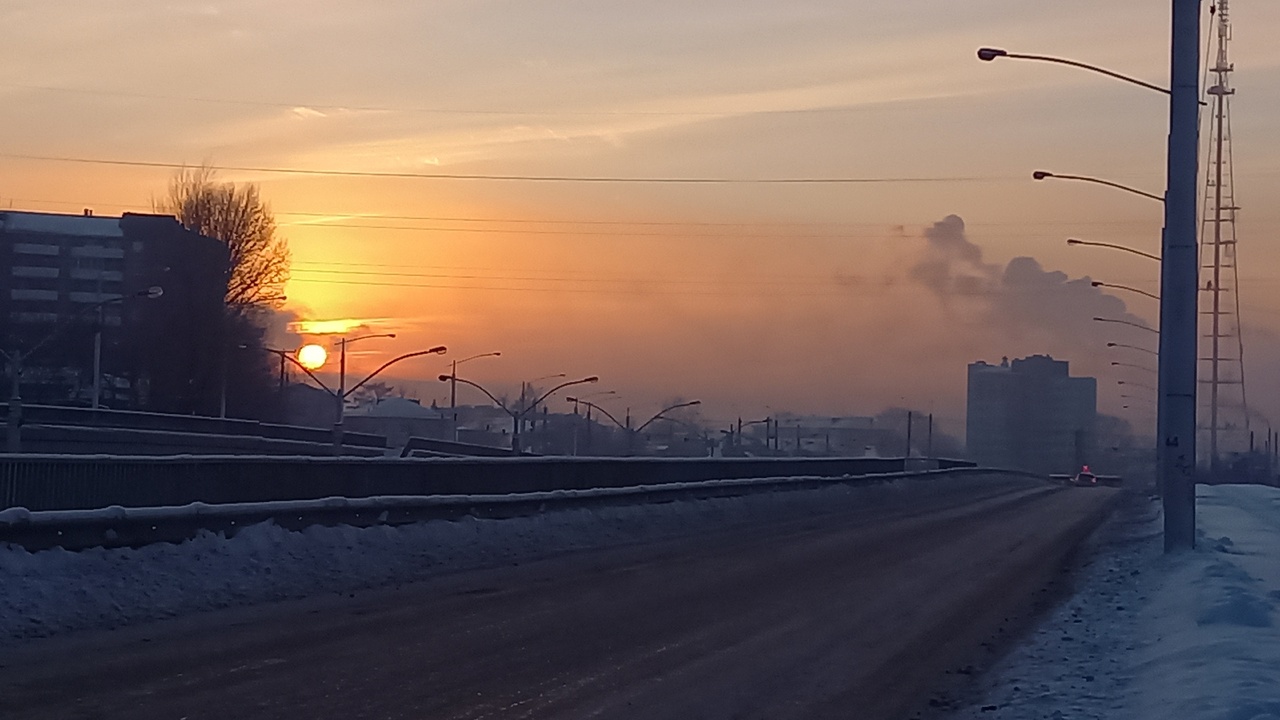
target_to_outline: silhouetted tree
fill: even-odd
[[[221,241],[227,245],[230,258],[226,298],[227,307],[239,316],[280,307],[284,299],[283,288],[289,277],[290,255],[286,239],[276,236],[276,223],[269,207],[261,198],[257,185],[217,182],[213,169],[203,166],[199,168],[181,170],[171,179],[166,197],[152,202],[156,211],[174,215],[183,226],[190,230]]]
[[[290,256],[286,240],[277,236],[274,217],[255,185],[217,181],[214,170],[207,166],[179,171],[171,180],[165,197],[152,201],[155,212],[174,215],[184,228],[221,242],[226,246],[225,291],[220,315],[185,330],[203,336],[203,342],[189,341],[189,347],[212,347],[191,365],[191,396],[174,411],[218,414],[224,401],[229,416],[271,418],[281,414],[280,397],[275,384],[274,357],[262,350],[268,314],[283,305],[283,287],[289,276]],[[155,398],[157,406],[172,404],[164,398]]]

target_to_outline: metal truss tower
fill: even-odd
[[[1211,7],[1216,51],[1208,57],[1206,92],[1210,112],[1209,121],[1207,174],[1200,242],[1201,294],[1201,360],[1200,381],[1208,392],[1201,392],[1201,429],[1207,436],[1207,463],[1211,469],[1218,469],[1224,456],[1250,450],[1250,421],[1245,390],[1244,347],[1240,317],[1239,278],[1237,254],[1237,213],[1231,135],[1231,99],[1235,92],[1230,79],[1235,67],[1230,62],[1228,49],[1232,34],[1228,0],[1218,0],[1216,7]]]

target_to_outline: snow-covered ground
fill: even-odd
[[[1080,576],[1076,594],[1043,621],[1025,642],[1003,659],[983,680],[983,698],[955,713],[954,720],[1001,720],[1102,718],[1147,719],[1280,720],[1280,629],[1276,626],[1280,597],[1280,489],[1260,486],[1201,486],[1198,491],[1198,550],[1169,556],[1162,555],[1161,524],[1154,504],[1120,519],[1112,526]]]
[[[237,606],[415,581],[443,573],[550,556],[570,550],[620,546],[764,522],[799,518],[845,508],[902,505],[945,480],[907,478],[864,486],[837,484],[818,489],[759,493],[727,498],[552,511],[535,516],[498,520],[468,519],[365,528],[313,526],[299,533],[266,522],[249,527],[229,539],[208,532],[181,544],[158,543],[138,549],[92,549],[73,552],[56,549],[32,553],[13,545],[0,545],[0,646],[27,638],[83,629],[107,628],[217,608]],[[26,511],[12,511],[10,520],[23,521]]]

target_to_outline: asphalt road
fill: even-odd
[[[1000,636],[1060,571],[1062,559],[1103,515],[1115,491],[1010,483],[974,500],[922,503],[910,513],[839,512],[796,523],[568,556],[523,565],[462,573],[402,588],[218,613],[109,633],[46,640],[0,658],[0,718],[127,718],[131,720],[195,718],[473,719],[488,718],[909,718],[945,674]]]

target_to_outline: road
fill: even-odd
[[[896,512],[840,511],[797,522],[603,551],[586,552],[515,566],[462,573],[402,588],[224,612],[108,633],[43,641],[0,657],[0,717],[73,719],[336,718],[478,720],[482,718],[890,718],[907,716],[922,706],[940,678],[1008,631],[1060,572],[1062,558],[1097,523],[1114,497],[1113,490],[1064,488],[1013,480],[973,498],[942,497]]]

